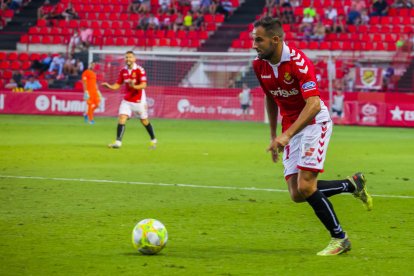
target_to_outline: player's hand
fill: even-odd
[[[287,134],[283,133],[282,134],[278,136],[273,139],[272,140],[267,150],[269,152],[271,152],[273,162],[277,162],[278,160],[278,153],[280,153],[284,151],[284,147],[289,143],[290,139],[290,138]]]
[[[273,138],[270,142],[270,144],[268,148],[267,147],[267,152],[270,152],[271,154],[272,161],[275,163],[278,162],[278,152],[276,148],[275,149],[276,138]]]
[[[85,91],[84,94],[83,100],[84,98],[84,100],[88,100],[89,98],[89,96],[88,91]]]

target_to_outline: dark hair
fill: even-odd
[[[260,26],[264,28],[267,34],[271,35],[272,36],[277,36],[283,39],[284,33],[281,21],[277,18],[273,18],[269,16],[265,16],[267,17],[263,17],[258,20],[254,22],[254,27],[256,28]]]
[[[126,54],[130,54],[135,55],[133,51],[127,51]]]

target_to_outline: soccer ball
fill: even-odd
[[[168,235],[167,230],[163,224],[159,221],[155,219],[144,219],[136,224],[132,232],[132,241],[134,248],[143,254],[147,255],[151,255],[156,254],[162,250],[165,246],[168,240]]]

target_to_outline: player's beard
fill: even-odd
[[[267,49],[265,50],[261,50],[260,53],[258,51],[258,57],[261,59],[267,60],[271,60],[276,50],[277,44],[271,43]]]

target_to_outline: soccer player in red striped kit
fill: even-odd
[[[332,130],[332,122],[327,108],[319,96],[313,65],[303,52],[293,47],[288,46],[283,40],[284,34],[281,23],[277,18],[265,17],[255,22],[253,33],[253,47],[257,52],[257,57],[253,62],[253,67],[259,82],[266,96],[266,104],[270,125],[271,142],[267,150],[271,152],[273,162],[278,162],[278,153],[283,152],[284,174],[292,200],[297,203],[306,201],[313,209],[316,215],[330,233],[331,241],[325,249],[316,254],[320,256],[328,256],[340,254],[351,250],[351,244],[347,235],[343,230],[328,197],[337,194],[345,192],[352,193],[355,197],[360,199],[368,210],[372,210],[372,198],[367,192],[365,185],[366,180],[362,173],[357,173],[351,177],[341,180],[322,181],[317,179],[319,173],[323,171],[323,166]],[[278,110],[282,117],[282,132],[278,136],[276,132]]]
[[[137,115],[140,119],[142,124],[147,131],[150,137],[150,148],[155,149],[157,142],[153,128],[148,118],[148,108],[146,100],[145,88],[147,87],[147,78],[144,68],[136,64],[136,58],[134,52],[128,50],[125,55],[125,61],[126,65],[120,72],[116,84],[102,83],[103,86],[115,91],[120,88],[122,84],[125,84],[126,92],[119,108],[118,122],[116,140],[107,146],[110,148],[119,149],[122,145],[122,140],[125,130],[126,121],[134,115]]]

